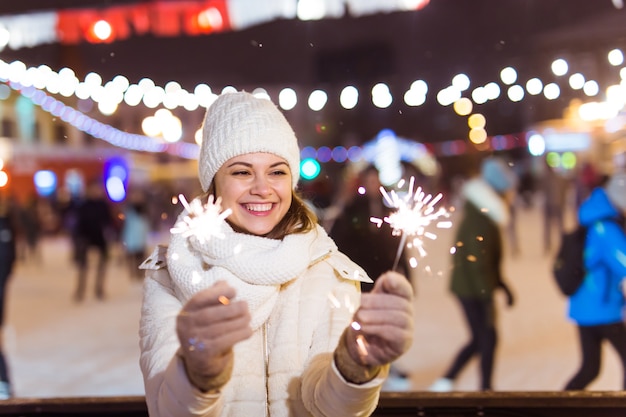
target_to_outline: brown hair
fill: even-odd
[[[309,208],[302,197],[294,190],[292,190],[292,200],[291,205],[285,215],[277,225],[267,234],[263,236],[271,239],[275,239],[279,240],[290,234],[297,233],[305,233],[314,229],[318,221],[316,214]],[[206,202],[209,195],[215,195],[216,190],[214,180],[206,192],[201,195],[201,199]],[[240,232],[242,231],[234,227],[235,230]]]

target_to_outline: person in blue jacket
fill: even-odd
[[[608,341],[618,353],[624,370],[622,388],[626,390],[626,328],[624,320],[624,311],[626,304],[623,287],[626,277],[626,235],[623,228],[623,220],[626,213],[626,173],[618,173],[609,178],[605,186],[596,187],[589,196],[581,205],[578,212],[579,223],[588,228],[584,252],[584,261],[587,272],[581,287],[569,298],[569,318],[576,323],[578,330],[582,359],[580,368],[565,386],[565,390],[581,390],[588,386],[599,374],[601,361],[601,348],[604,340]]]

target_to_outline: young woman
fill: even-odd
[[[299,150],[296,137],[281,112],[268,100],[242,92],[222,94],[208,109],[203,126],[203,139],[199,159],[199,179],[205,193],[221,199],[222,208],[232,210],[222,228],[223,238],[202,239],[173,232],[168,248],[158,248],[144,264],[147,270],[140,330],[141,359],[150,416],[364,416],[373,413],[390,363],[409,349],[413,337],[412,288],[405,276],[389,271],[380,277],[371,293],[360,295],[360,280],[370,281],[362,269],[340,252],[295,191],[299,176]]]

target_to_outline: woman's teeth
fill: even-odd
[[[245,208],[250,211],[260,212],[264,211],[268,211],[271,209],[272,205],[271,203],[267,203],[265,204],[247,204],[246,203]]]

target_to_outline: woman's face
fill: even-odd
[[[260,152],[237,156],[226,161],[215,175],[215,184],[216,196],[222,198],[222,207],[229,208],[233,211],[226,219],[239,231],[262,236],[267,234],[280,222],[287,212],[292,202],[292,175],[288,164],[284,159],[273,154]]]

